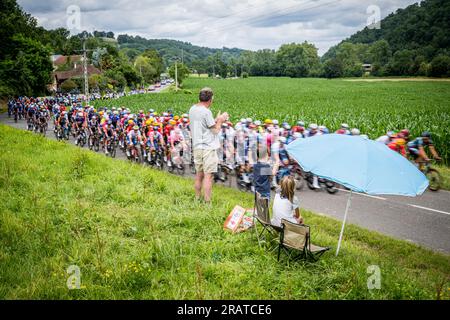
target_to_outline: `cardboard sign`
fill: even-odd
[[[241,220],[239,227],[236,232],[243,232],[249,229],[254,226],[253,225],[254,219],[253,220],[254,209],[247,209]]]
[[[236,233],[245,231],[253,226],[253,209],[245,209],[239,206],[235,206],[227,218],[224,224],[224,229]]]
[[[229,230],[235,233],[237,229],[238,229],[242,219],[246,211],[245,209],[239,206],[235,206],[227,218],[224,224],[224,229]]]

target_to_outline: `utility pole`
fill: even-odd
[[[86,44],[86,39],[85,37],[83,44],[83,60],[84,78],[84,90],[87,104],[89,104],[89,89],[88,76],[87,63]]]
[[[141,88],[143,86],[144,80],[142,76],[142,64],[140,64],[140,70],[141,84]]]
[[[181,56],[182,58],[181,59],[183,65],[184,63],[184,49],[181,49]]]
[[[177,62],[177,58],[175,61],[175,79],[176,89],[174,90],[178,91],[178,77]]]
[[[213,77],[215,80],[215,65],[213,62]]]
[[[83,50],[76,50],[76,52],[82,52],[83,54],[83,68],[84,88],[84,93],[86,97],[86,102],[88,105],[90,100],[89,95],[89,88],[88,77],[87,58],[87,52],[94,51],[92,50],[88,50],[86,49],[86,45],[87,37],[84,37],[83,40]]]

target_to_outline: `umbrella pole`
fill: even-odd
[[[347,217],[348,211],[350,207],[351,204],[352,190],[351,190],[349,195],[345,212],[341,230],[338,244],[336,254],[336,256],[338,256],[342,240],[344,229]]]

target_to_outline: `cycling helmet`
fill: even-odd
[[[134,125],[134,121],[132,120],[128,120],[128,125]]]
[[[422,137],[427,138],[431,138],[431,133],[427,131],[424,131],[421,136]]]
[[[246,121],[248,123],[252,123],[253,122],[252,118],[247,118]]]
[[[387,134],[388,137],[390,138],[394,136],[395,134],[395,132],[393,131],[388,131]]]
[[[358,136],[360,135],[360,130],[356,128],[355,128],[351,130],[351,135]]]
[[[402,138],[398,139],[396,139],[395,142],[396,145],[400,146],[404,146],[406,144],[406,140]]]
[[[154,127],[153,125],[153,130],[158,131],[160,127],[155,125]]]
[[[302,134],[298,132],[294,132],[293,136],[295,139],[302,138]]]
[[[150,119],[146,121],[146,125],[149,126],[153,123],[152,122]]]
[[[177,121],[181,118],[178,116],[174,116],[174,120]]]
[[[144,110],[140,110],[139,113],[142,114],[144,113]]]
[[[273,123],[271,119],[266,119],[264,122],[266,125],[271,124]]]
[[[305,126],[305,123],[302,121],[298,121],[297,124],[298,126],[303,127]]]
[[[409,137],[410,133],[408,129],[405,129],[401,130],[401,132],[402,133],[404,137]]]
[[[278,125],[279,124],[278,120],[274,119],[273,122],[274,125]]]
[[[182,121],[185,123],[188,123],[189,119],[185,118],[184,117]]]
[[[171,125],[176,125],[176,121],[174,120],[170,120],[169,123]]]
[[[154,111],[155,110],[151,109],[150,108],[149,113],[154,113]]]
[[[222,128],[228,128],[228,124],[227,123],[223,123],[222,126]]]
[[[137,131],[138,129],[139,131],[139,126],[135,125],[133,128],[133,130]]]
[[[76,115],[79,117],[83,117],[83,113],[81,112],[80,112]]]
[[[345,123],[343,123],[342,125],[341,123],[341,128],[348,130],[349,129],[349,125]]]
[[[247,120],[243,118],[239,121],[243,124],[246,124]]]
[[[318,129],[318,125],[314,123],[313,123],[309,125],[309,129],[313,130],[317,130]]]
[[[183,113],[182,118],[189,118],[189,115],[188,114],[184,114]]]
[[[261,121],[258,120],[253,123],[257,126],[261,126]]]
[[[112,120],[110,120],[106,123],[109,125],[112,125]]]
[[[291,130],[291,126],[288,124],[287,123],[284,127],[285,130]]]

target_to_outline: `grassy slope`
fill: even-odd
[[[250,232],[237,235],[229,234],[222,229],[223,221],[236,203],[250,208],[253,196],[222,187],[215,187],[212,208],[194,201],[192,181],[116,160],[0,125],[0,208],[0,298],[65,299],[248,299],[343,299],[435,299],[440,291],[440,298],[449,298],[450,257],[434,253],[406,242],[395,240],[350,224],[346,229],[341,255],[337,258],[330,251],[316,264],[277,262],[275,253],[260,248]],[[338,221],[308,212],[304,214],[307,222],[312,226],[314,243],[336,247],[340,224]],[[82,290],[67,290],[65,269],[72,264],[79,265],[82,275]],[[367,290],[368,265],[380,265],[382,280],[381,290]]]

